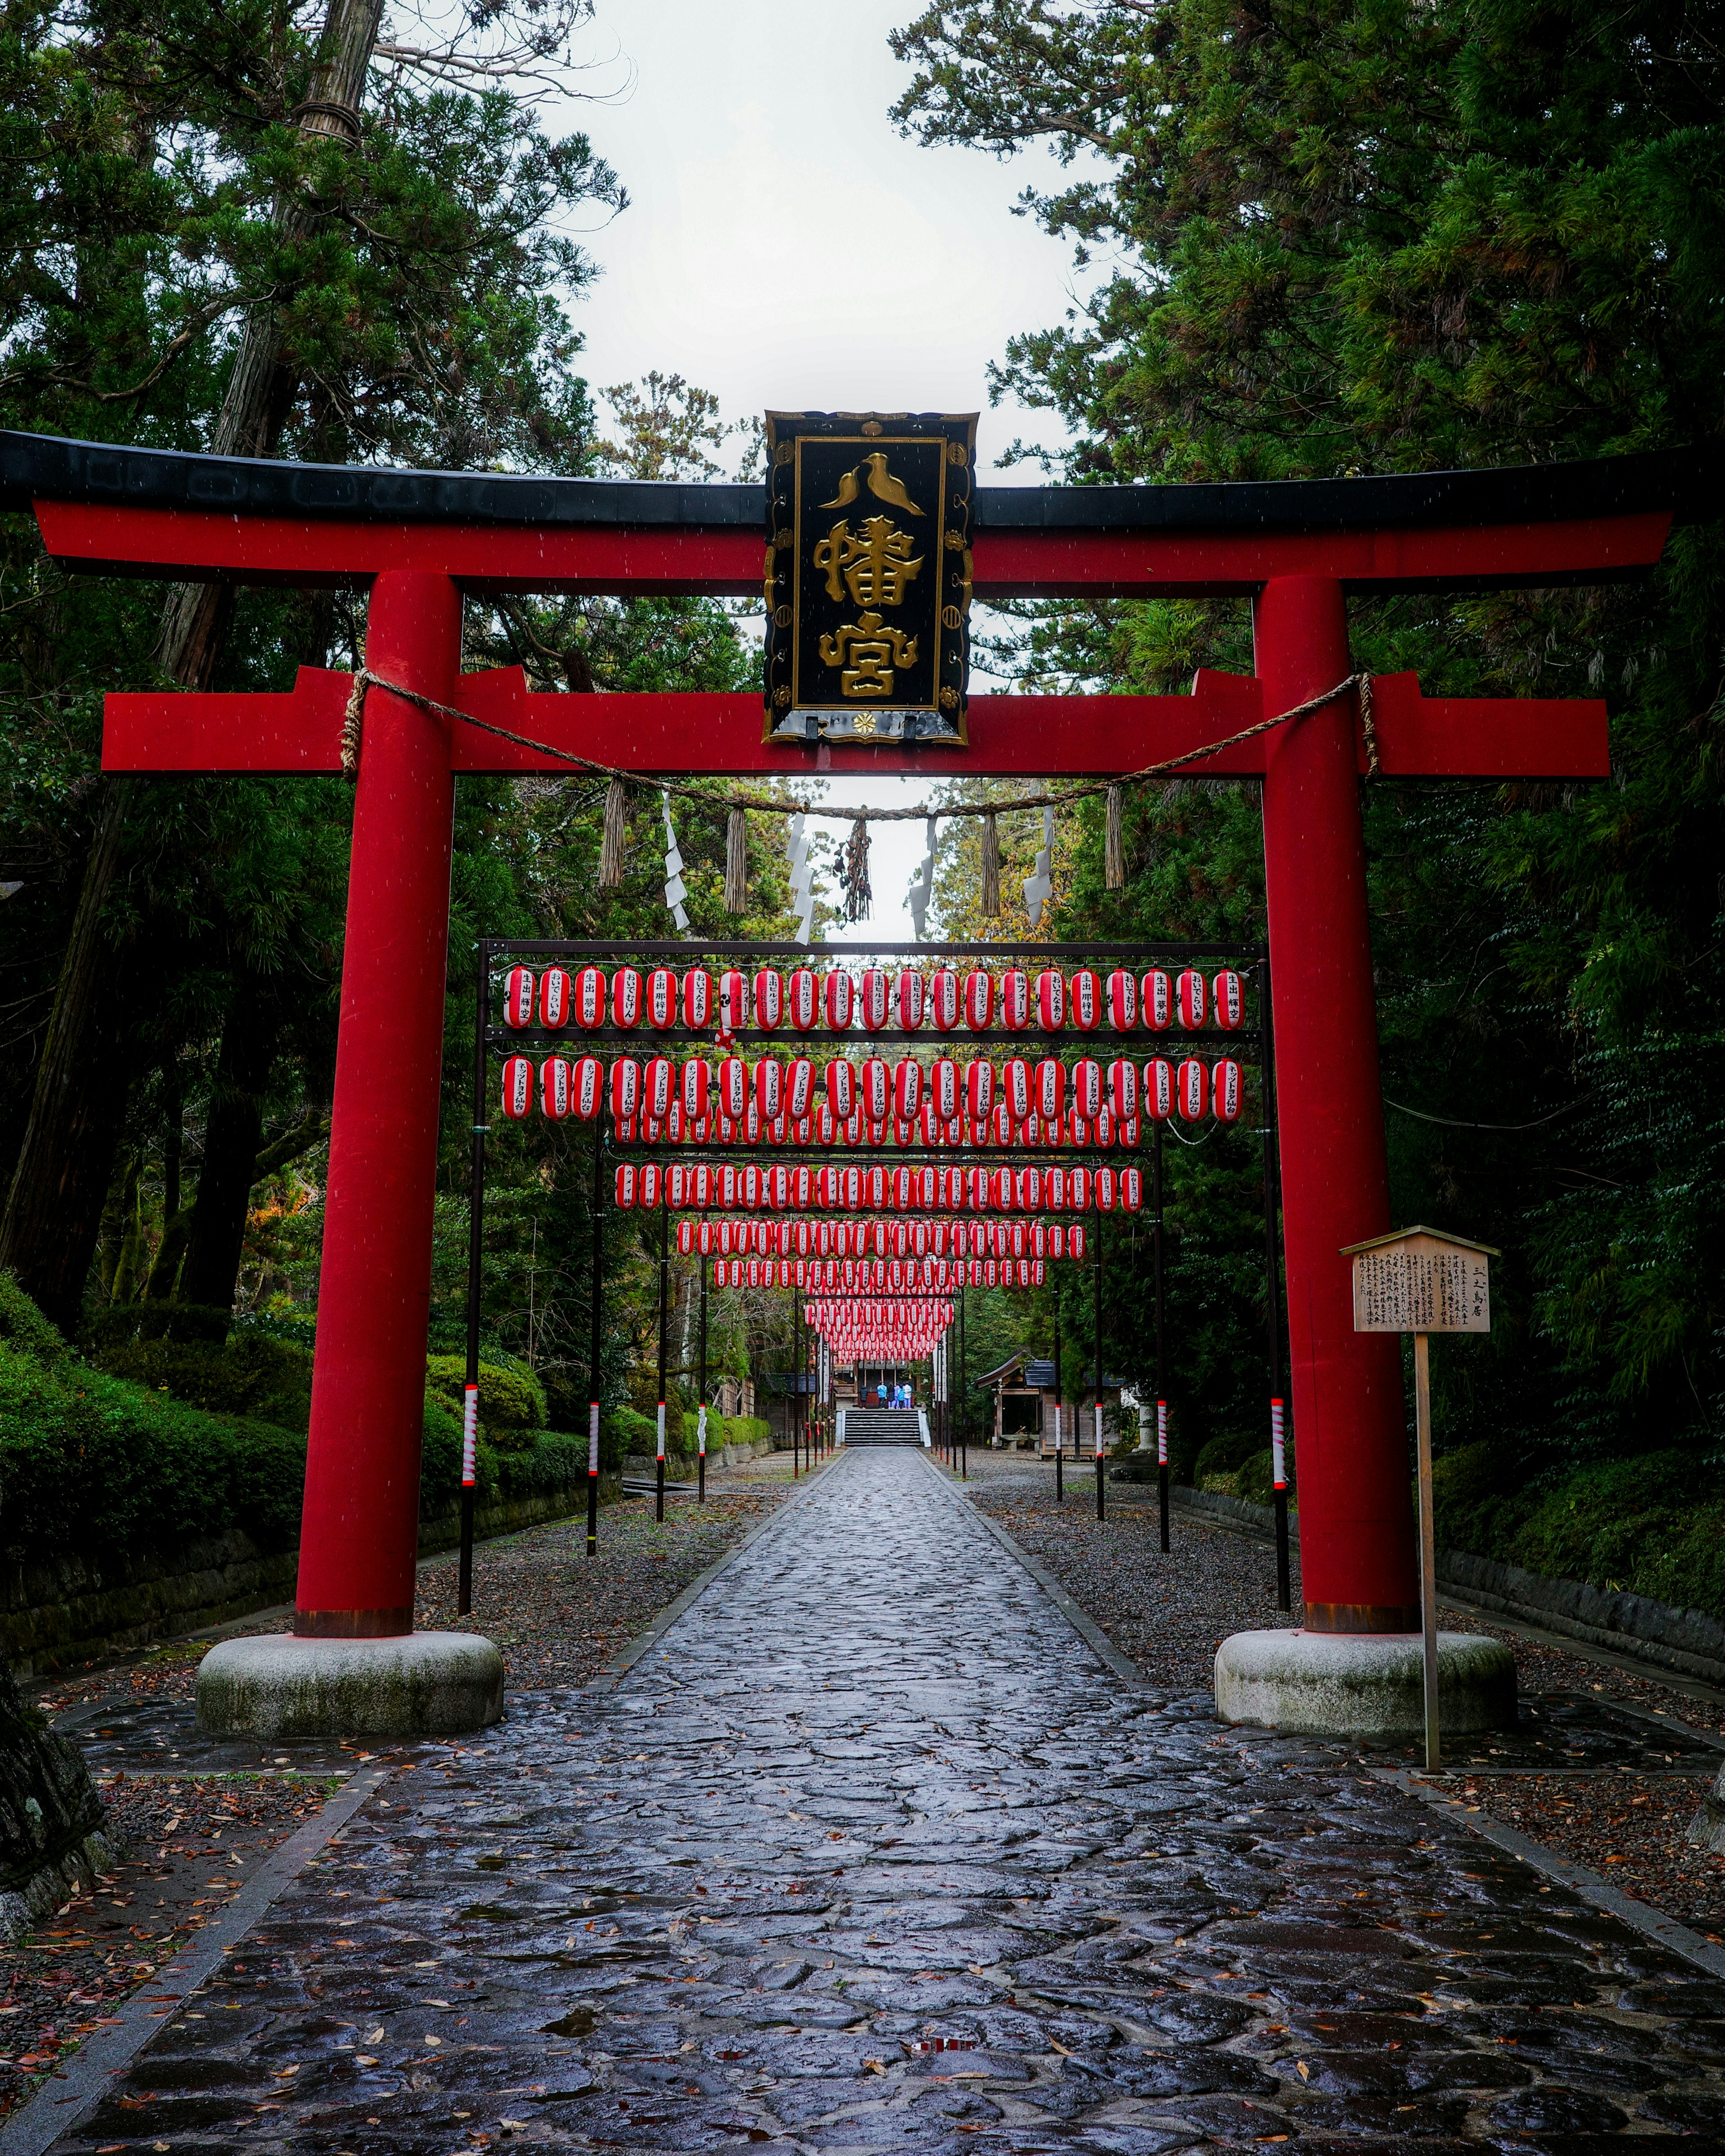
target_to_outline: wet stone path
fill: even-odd
[[[839,1459],[739,1556],[615,1689],[515,1694],[506,1723],[468,1748],[429,1748],[349,1822],[211,1985],[175,2015],[64,2148],[446,2153],[475,2148],[1136,2152],[1290,2143],[1315,2150],[1590,2149],[1624,2135],[1676,2134],[1706,2150],[1725,2123],[1725,1988],[1445,1820],[1314,1747],[1217,1728],[1206,1695],[1176,1697],[1109,1675],[1034,1584],[920,1456],[886,1450]]]

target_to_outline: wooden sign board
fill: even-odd
[[[1356,1332],[1412,1333],[1490,1332],[1488,1260],[1497,1253],[1488,1247],[1418,1227],[1347,1248],[1343,1254],[1353,1257],[1353,1323]]]

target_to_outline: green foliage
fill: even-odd
[[[1194,1482],[1203,1487],[1208,1476],[1233,1475],[1245,1465],[1260,1446],[1257,1435],[1238,1429],[1221,1433],[1209,1440],[1199,1451],[1193,1465]]]
[[[495,1444],[517,1444],[520,1433],[544,1428],[549,1419],[545,1391],[531,1372],[517,1364],[482,1360],[478,1368],[480,1425]],[[454,1405],[459,1415],[465,1407],[465,1357],[446,1354],[427,1358],[427,1389]]]
[[[1574,0],[1301,0],[1273,12],[1225,0],[963,0],[927,8],[891,38],[916,76],[896,110],[906,132],[1009,155],[1040,139],[1068,169],[1026,205],[1094,276],[1067,321],[1014,339],[997,384],[1067,419],[1075,480],[1230,480],[1517,465],[1670,446],[1717,454],[1725,357],[1725,67],[1708,13],[1691,0],[1640,0],[1609,16]],[[1725,558],[1717,522],[1677,530],[1652,578],[1609,589],[1355,600],[1350,625],[1356,664],[1418,673],[1429,695],[1603,696],[1610,715],[1613,782],[1591,788],[1376,783],[1363,796],[1394,1214],[1500,1245],[1489,1340],[1441,1342],[1433,1370],[1440,1444],[1491,1443],[1515,1487],[1567,1467],[1576,1448],[1599,1462],[1676,1447],[1693,1461],[1725,1460],[1724,1081],[1717,1050]],[[1265,932],[1256,788],[1179,780],[1127,796],[1125,891],[1104,888],[1099,804],[1061,812],[1050,934],[1258,937]],[[1169,1157],[1169,1384],[1176,1459],[1262,1416],[1263,1327],[1250,1106],[1238,1127]],[[1251,670],[1250,621],[1243,603],[1188,601],[1022,605],[994,657],[1025,685],[1171,693],[1198,664]],[[1148,1378],[1142,1241],[1108,1288],[1104,1334],[1130,1376]],[[957,917],[968,870],[937,891]]]
[[[768,1423],[758,1418],[744,1417],[719,1418],[710,1414],[708,1440],[710,1451],[721,1444],[739,1445],[763,1444],[770,1441],[772,1432]],[[714,1425],[717,1421],[722,1435],[715,1435]]]
[[[0,1340],[21,1357],[31,1358],[50,1369],[66,1356],[66,1344],[56,1328],[18,1285],[15,1275],[9,1270],[0,1270]]]
[[[1725,1617],[1725,1483],[1717,1473],[1698,1468],[1692,1453],[1669,1449],[1627,1459],[1590,1463],[1565,1475],[1548,1476],[1531,1490],[1516,1481],[1507,1462],[1484,1441],[1454,1451],[1434,1465],[1434,1489],[1438,1541],[1549,1576],[1576,1580]]]
[[[310,1425],[312,1357],[308,1348],[256,1336],[220,1345],[159,1337],[98,1350],[91,1358],[94,1367],[216,1415],[253,1417],[303,1435]]]

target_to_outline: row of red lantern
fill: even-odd
[[[773,1032],[785,1024],[799,1032],[901,1029],[987,1030],[997,1019],[1007,1030],[1080,1031],[1186,1029],[1238,1029],[1245,1020],[1244,986],[1237,971],[1224,968],[1209,982],[1199,969],[1098,972],[1082,967],[1069,976],[1052,967],[1033,977],[1014,968],[996,976],[978,968],[963,976],[945,967],[926,977],[915,969],[817,972],[804,967],[783,978],[776,970],[708,972],[619,967],[611,977],[591,964],[573,973],[552,966],[538,978],[525,965],[511,969],[505,983],[504,1022],[513,1029],[650,1028],[733,1034],[750,1027]]]
[[[884,1257],[907,1258],[985,1256],[1084,1260],[1087,1245],[1084,1224],[1021,1220],[966,1219],[933,1222],[707,1221],[683,1220],[678,1224],[677,1250],[684,1256]]]
[[[958,1122],[979,1127],[998,1120],[1006,1132],[1030,1120],[1057,1125],[1069,1111],[1090,1122],[1105,1112],[1121,1122],[1137,1120],[1140,1108],[1154,1120],[1237,1119],[1240,1106],[1240,1066],[1230,1057],[1209,1066],[1196,1057],[1148,1060],[1081,1059],[1069,1068],[1056,1059],[1009,1058],[999,1070],[980,1060],[963,1067],[948,1057],[926,1066],[913,1058],[828,1061],[818,1081],[814,1061],[730,1057],[713,1069],[704,1059],[615,1059],[609,1066],[609,1105],[614,1123],[676,1122],[684,1130],[713,1122],[744,1126],[752,1112],[761,1126],[810,1124],[813,1142],[834,1143],[834,1135],[814,1140],[813,1124],[824,1115],[830,1134],[855,1122],[859,1142],[864,1126],[913,1125],[927,1117],[932,1130]],[[605,1103],[606,1070],[599,1056],[547,1057],[538,1069],[538,1106],[547,1120],[594,1120]],[[534,1068],[526,1056],[506,1058],[502,1075],[502,1113],[520,1120],[533,1112]]]
[[[690,1212],[868,1213],[971,1214],[1088,1210],[1094,1202],[1103,1210],[1140,1211],[1145,1194],[1142,1172],[1136,1166],[953,1168],[838,1164],[819,1167],[750,1163],[695,1167],[650,1162],[619,1163],[614,1183],[617,1207]]]
[[[730,1259],[715,1264],[715,1286],[794,1287],[809,1290],[881,1290],[899,1294],[920,1288],[937,1293],[963,1286],[1031,1287],[1046,1284],[1046,1263],[1037,1260],[983,1259],[902,1260]]]

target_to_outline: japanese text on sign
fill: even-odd
[[[1491,1329],[1487,1260],[1482,1254],[1459,1250],[1390,1250],[1360,1252],[1353,1260],[1354,1330],[1366,1332],[1488,1332]]]

